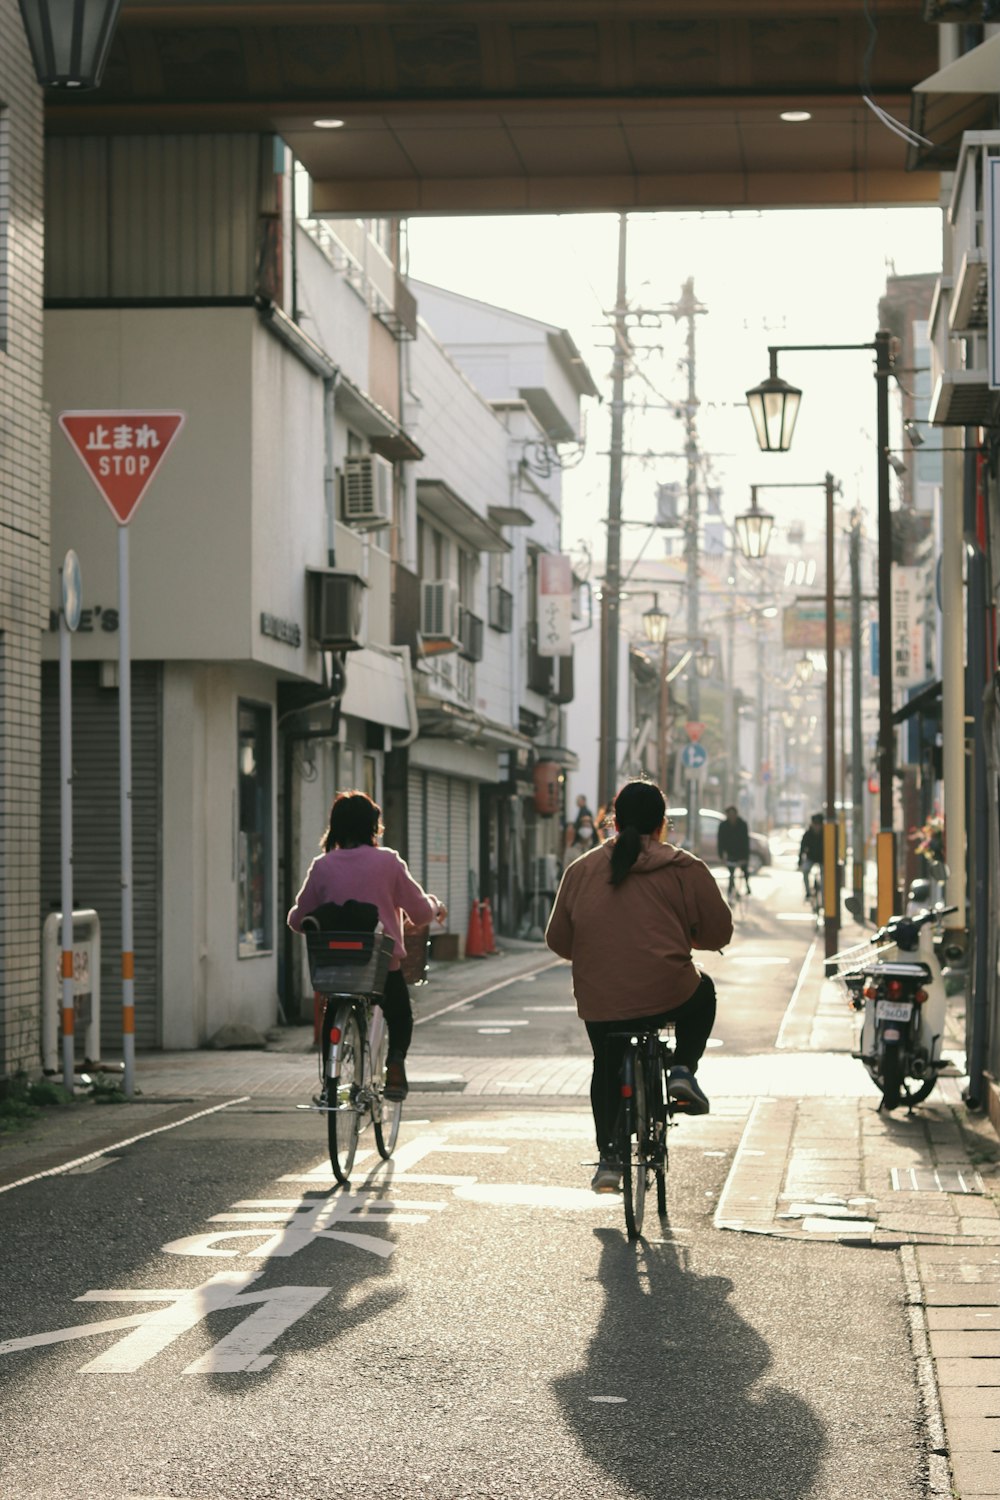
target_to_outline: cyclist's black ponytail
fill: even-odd
[[[611,851],[611,883],[615,887],[623,882],[641,852],[641,838],[659,828],[666,816],[666,803],[662,792],[658,786],[648,781],[636,780],[628,783],[619,791],[614,804],[616,823],[619,831]]]

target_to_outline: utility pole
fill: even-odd
[[[619,634],[621,572],[621,520],[623,449],[624,389],[627,357],[631,352],[626,323],[626,273],[627,215],[623,212],[619,217],[617,286],[613,325],[614,339],[612,381],[610,464],[605,576],[602,594],[601,673],[598,805],[609,810],[617,789],[618,733]]]
[[[687,599],[687,633],[691,642],[699,638],[699,585],[698,470],[699,453],[697,427],[695,320],[697,315],[707,313],[707,307],[699,303],[695,297],[693,277],[689,277],[683,285],[680,300],[670,309],[675,321],[687,320],[686,357],[688,378],[687,397],[684,414],[685,432],[687,507],[686,527]],[[692,847],[698,846],[698,784],[693,775],[688,784],[688,834]],[[693,671],[688,682],[688,704],[691,719],[697,721],[700,713],[700,694],[697,673]]]
[[[851,711],[852,893],[848,906],[857,921],[864,921],[864,865],[865,849],[864,812],[864,770],[863,763],[861,653],[861,573],[860,562],[861,518],[860,511],[854,510],[850,533],[851,649]]]

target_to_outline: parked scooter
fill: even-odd
[[[944,917],[957,909],[938,904],[933,908],[893,917],[870,940],[879,950],[868,959],[858,962],[858,949],[851,950],[852,967],[838,970],[854,1009],[864,1013],[859,1050],[851,1055],[860,1059],[883,1095],[879,1110],[892,1110],[904,1104],[909,1111],[928,1097],[946,1063],[941,1057],[946,1011],[945,985],[934,942],[935,931]]]

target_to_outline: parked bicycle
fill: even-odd
[[[376,1002],[382,994],[393,948],[392,940],[380,932],[306,932],[311,981],[315,991],[326,996],[320,1051],[320,1091],[312,1107],[326,1115],[330,1158],[334,1176],[343,1186],[348,1184],[362,1131],[371,1126],[379,1156],[388,1160],[395,1146],[401,1122],[402,1102],[384,1098],[388,1037],[384,1013]]]
[[[617,1130],[625,1218],[629,1240],[637,1240],[642,1230],[647,1189],[655,1180],[658,1215],[666,1215],[666,1176],[668,1168],[668,1130],[673,1123],[672,1116],[687,1109],[686,1102],[669,1097],[666,1085],[673,1053],[666,1039],[656,1030],[628,1034],[629,1040],[623,1057],[620,1076],[621,1104]]]

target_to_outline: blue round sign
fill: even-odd
[[[707,763],[708,755],[704,746],[697,742],[690,742],[682,749],[681,758],[684,768],[691,771],[697,771],[703,769]]]

